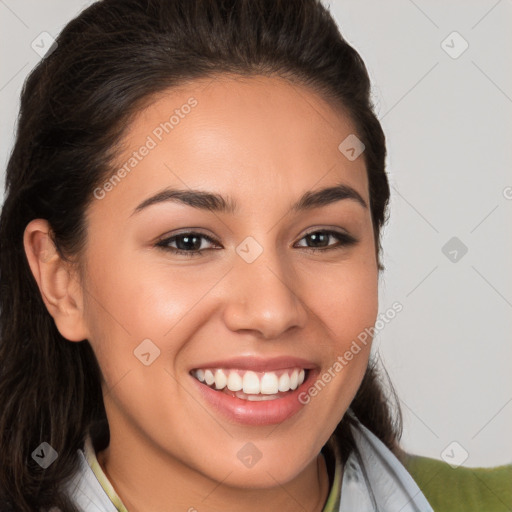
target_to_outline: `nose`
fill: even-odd
[[[233,331],[247,331],[265,339],[275,339],[294,327],[304,327],[307,317],[307,311],[301,297],[300,285],[292,269],[286,265],[275,251],[266,250],[255,261],[249,263],[237,256],[235,260],[235,268],[230,272],[226,290],[228,296],[226,306],[224,310],[224,320],[227,327]]]

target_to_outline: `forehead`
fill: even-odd
[[[307,190],[343,182],[357,190],[365,200],[369,203],[366,169],[363,157],[351,161],[340,151],[339,146],[346,138],[354,135],[355,130],[352,122],[339,106],[334,106],[310,89],[278,77],[243,77],[227,75],[193,81],[179,87],[166,90],[152,98],[152,102],[135,116],[125,131],[122,148],[113,166],[113,172],[124,167],[123,179],[111,188],[106,199],[132,205],[159,187],[199,188],[226,193],[233,197],[250,197],[269,201],[269,193],[277,192],[271,201],[297,197]]]

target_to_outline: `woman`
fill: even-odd
[[[400,412],[389,405],[370,355],[372,327],[376,319],[380,251],[379,236],[386,217],[389,189],[384,167],[386,139],[370,105],[368,74],[358,54],[344,41],[328,12],[315,0],[106,0],[93,4],[65,27],[55,49],[32,71],[23,91],[17,140],[8,165],[5,201],[1,218],[1,356],[3,364],[0,385],[3,510],[121,511],[216,510],[383,510],[433,510],[404,465],[407,458],[399,449]]]

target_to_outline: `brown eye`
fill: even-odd
[[[323,251],[345,247],[354,245],[357,241],[355,238],[348,234],[335,231],[325,230],[318,230],[305,235],[302,240],[306,240],[308,244],[307,246],[301,246],[314,251],[317,250]],[[333,238],[338,242],[334,245],[328,242]]]
[[[213,245],[217,245],[213,239],[204,234],[193,232],[184,232],[164,239],[155,244],[158,247],[176,254],[180,254],[191,257],[194,256],[200,256],[203,251],[210,249],[203,246],[203,241],[205,240]],[[169,245],[174,243],[176,247]]]

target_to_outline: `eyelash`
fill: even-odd
[[[164,250],[172,252],[173,254],[182,255],[189,257],[201,256],[206,249],[189,251],[186,251],[171,247],[168,244],[178,238],[186,236],[187,237],[200,237],[214,244],[217,244],[212,238],[204,234],[191,231],[193,232],[184,232],[165,239],[163,239],[156,243],[155,246]],[[332,250],[337,250],[355,245],[358,241],[350,235],[340,232],[329,230],[316,230],[306,234],[300,240],[312,235],[320,233],[331,235],[338,240],[338,244],[333,246],[328,246],[324,248],[304,247],[307,250],[313,252],[324,252]]]

